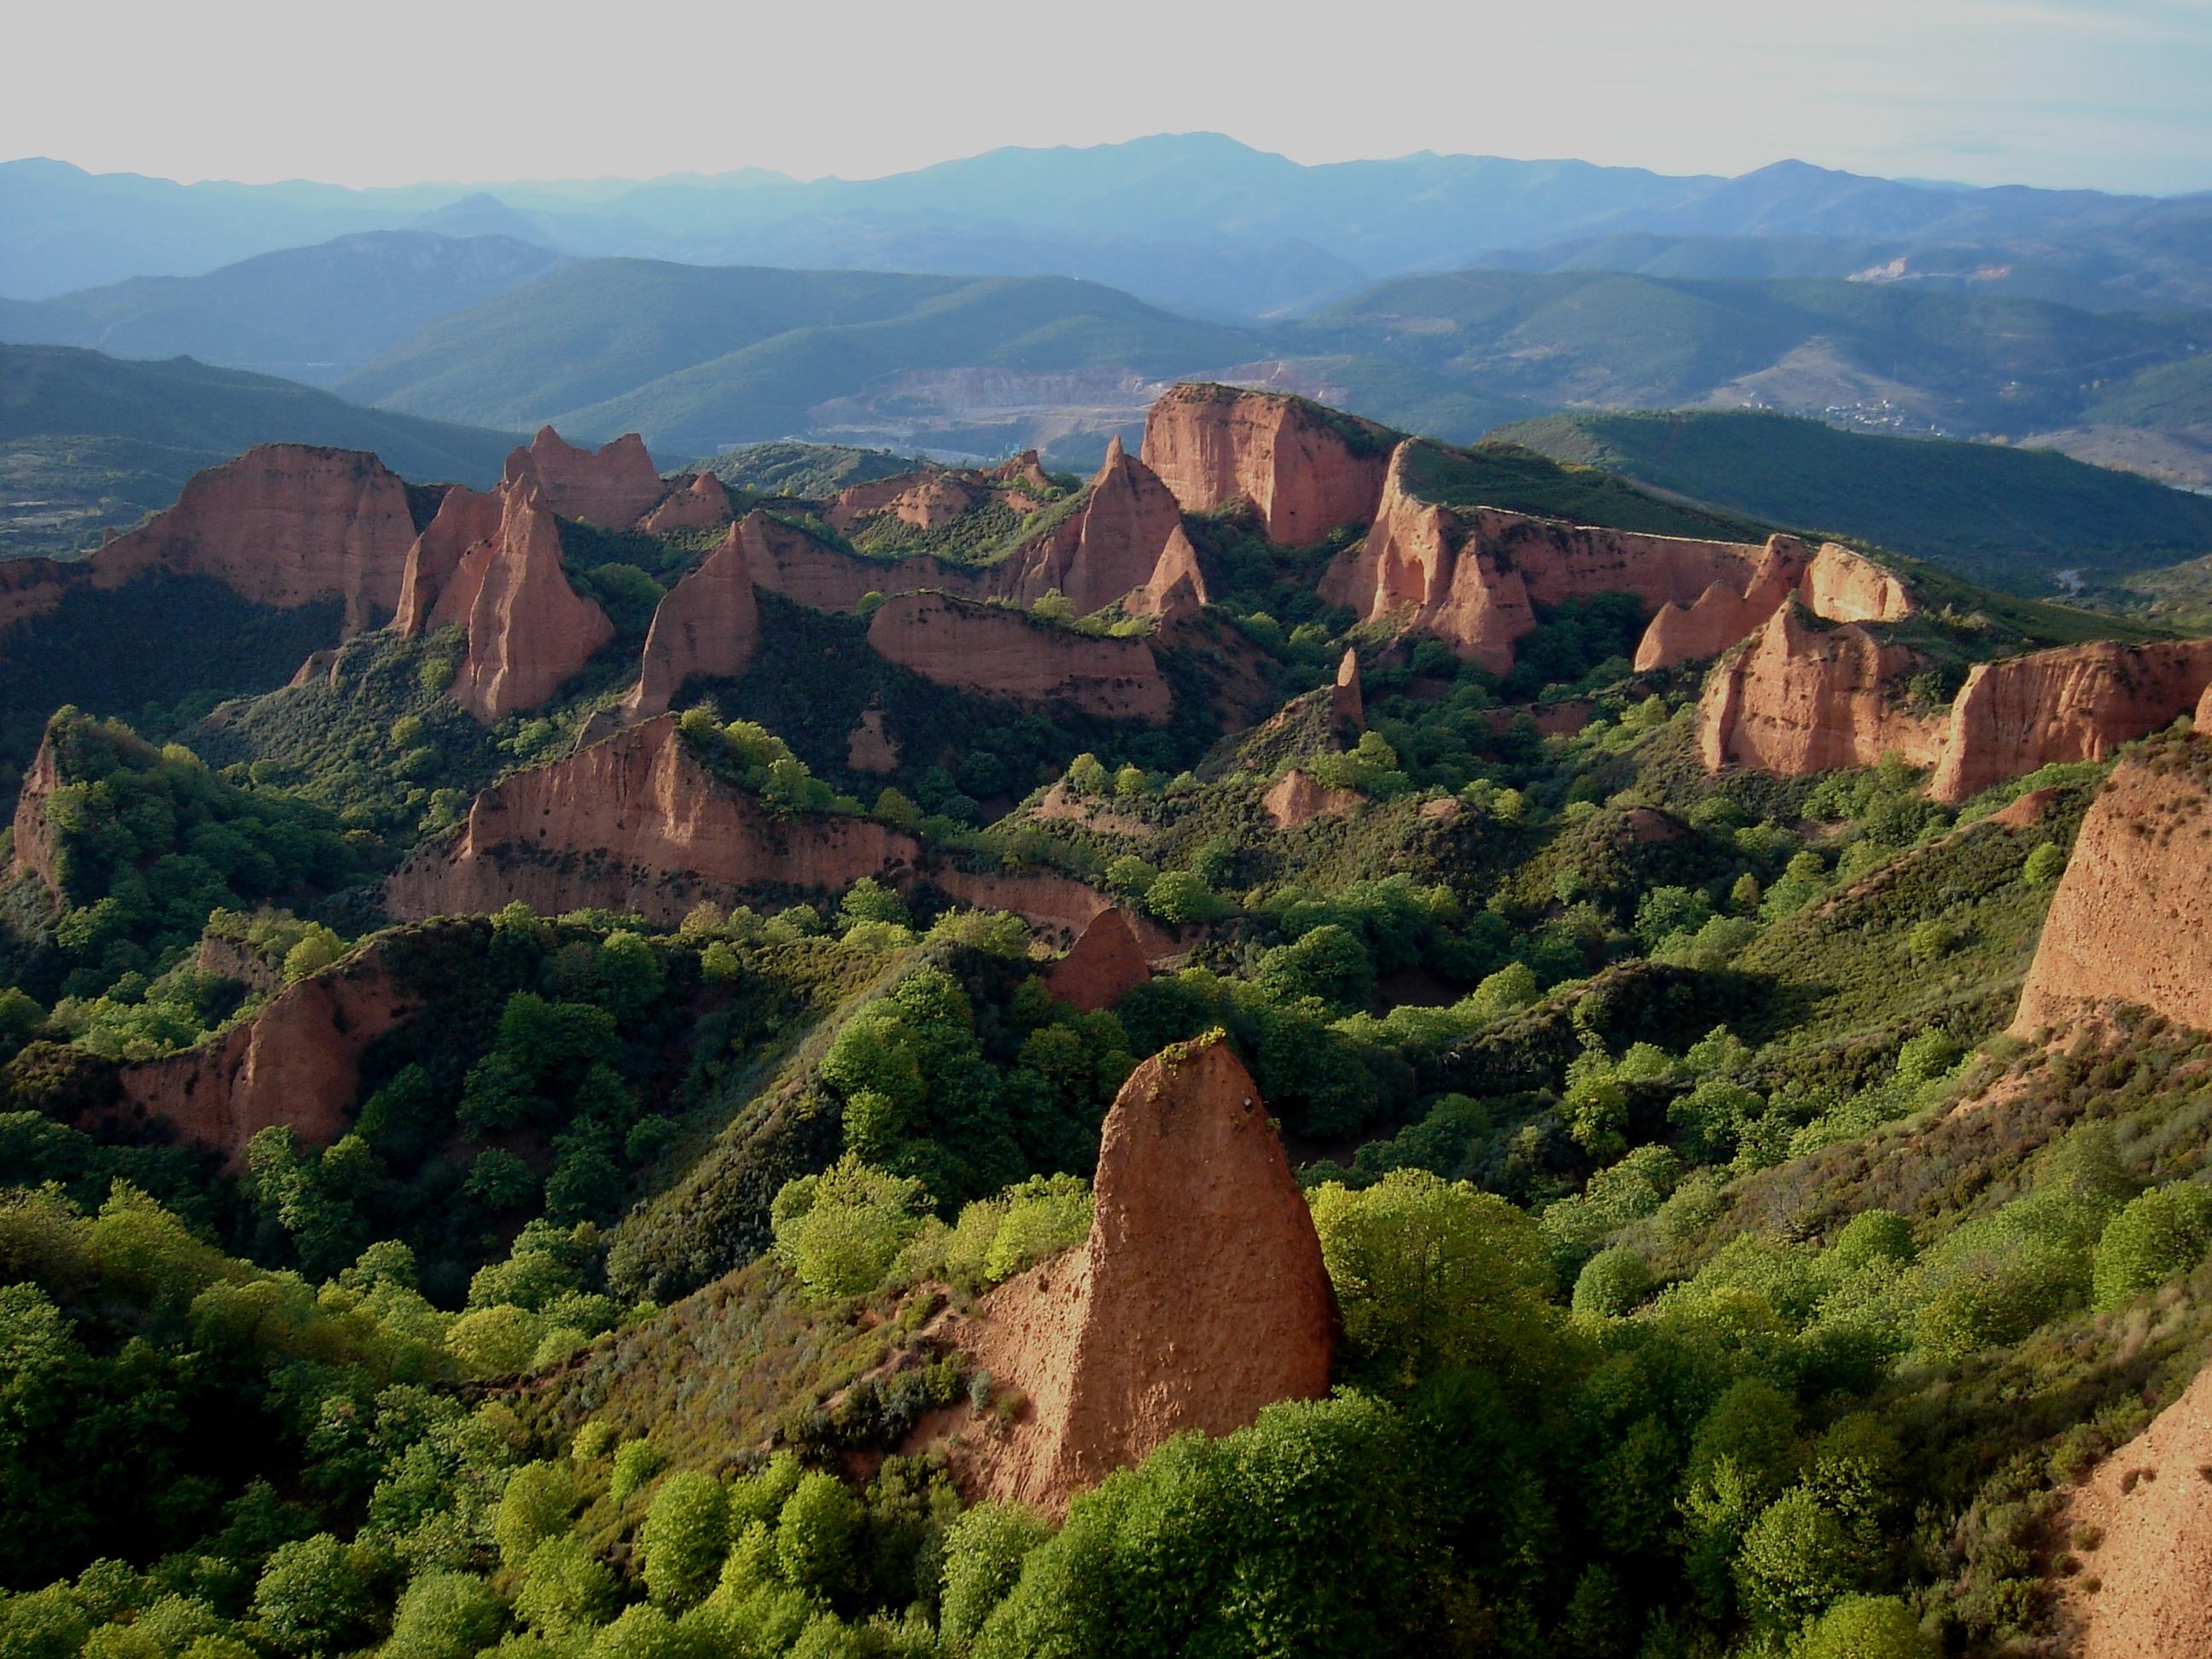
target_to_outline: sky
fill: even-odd
[[[0,158],[43,154],[88,168],[192,179],[308,178],[353,185],[659,174],[763,167],[801,176],[878,176],[1004,145],[1092,144],[1164,131],[1215,130],[1306,163],[1434,151],[1582,159],[1674,173],[1740,173],[1787,156],[1886,176],[2160,192],[2212,189],[2212,0],[1589,0],[1225,3],[1218,0],[798,4],[387,0],[344,6],[300,0],[84,0],[16,9],[8,28],[14,72],[0,106]]]

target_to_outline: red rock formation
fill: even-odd
[[[752,798],[717,781],[690,753],[670,715],[640,724],[557,762],[513,775],[477,796],[458,836],[422,848],[391,878],[386,908],[397,918],[491,912],[518,898],[550,915],[586,906],[636,912],[672,925],[702,898],[771,885],[838,890],[864,875],[899,877],[911,869],[921,851],[914,838],[870,820],[837,817],[779,819],[764,811]]]
[[[842,490],[823,514],[825,522],[842,534],[865,520],[886,514],[909,526],[927,530],[953,521],[970,511],[990,493],[977,474],[933,467],[866,482]]]
[[[1347,815],[1361,805],[1363,798],[1355,793],[1324,786],[1300,769],[1294,768],[1287,771],[1261,798],[1261,806],[1278,830],[1295,829],[1320,817]]]
[[[58,836],[46,812],[46,802],[60,784],[50,730],[43,738],[31,766],[21,781],[13,819],[13,868],[36,875],[56,895],[61,891]]]
[[[1789,775],[1873,764],[1893,751],[1918,767],[1933,764],[1942,752],[1942,716],[1916,714],[1893,698],[1921,659],[1904,648],[1882,644],[1856,623],[1819,629],[1794,601],[1779,610],[1755,637],[1713,669],[1700,702],[1700,750],[1708,770],[1733,762]]]
[[[1082,615],[1119,602],[1130,614],[1158,615],[1171,607],[1184,614],[1203,606],[1207,593],[1176,500],[1149,466],[1127,455],[1115,436],[1079,510],[1012,558],[1006,596],[1032,602],[1051,588],[1060,590]]]
[[[94,570],[88,561],[60,562],[42,557],[0,561],[0,641],[18,624],[53,610],[73,587],[91,586]]]
[[[756,508],[737,526],[757,586],[819,611],[853,611],[868,593],[896,594],[931,588],[980,598],[992,590],[987,574],[922,556],[895,561],[866,558],[842,551]]]
[[[1340,732],[1364,730],[1364,702],[1360,685],[1358,663],[1356,648],[1346,648],[1330,691],[1331,726]]]
[[[1839,622],[1895,622],[1912,614],[1917,609],[1903,583],[1897,577],[1858,554],[1833,543],[1823,544],[1804,575],[1802,591],[1806,603],[1817,616]]]
[[[1420,499],[1408,481],[1411,440],[1393,453],[1372,524],[1365,538],[1332,562],[1319,586],[1323,598],[1353,607],[1364,621],[1391,617],[1401,632],[1431,635],[1497,673],[1510,671],[1516,641],[1535,626],[1534,608],[1604,592],[1628,592],[1662,609],[1637,659],[1640,666],[1662,666],[1686,645],[1732,644],[1778,606],[1813,556],[1793,538],[1773,537],[1765,546],[1644,534],[1566,523],[1490,507],[1448,509]]]
[[[502,481],[509,484],[533,482],[539,485],[549,509],[558,515],[617,529],[629,529],[666,494],[667,486],[659,475],[639,435],[624,434],[595,453],[569,445],[550,425],[541,428],[527,447],[518,447],[507,456]]]
[[[759,642],[760,620],[751,576],[744,559],[742,542],[734,527],[705,561],[678,580],[656,608],[643,648],[641,678],[623,705],[625,719],[634,720],[663,713],[690,678],[733,678],[745,671]]]
[[[1141,639],[1097,637],[1046,624],[1010,610],[975,604],[931,591],[899,595],[878,608],[869,620],[868,643],[878,654],[939,684],[1041,708],[1066,705],[1102,718],[1163,723],[1173,711],[1170,690],[1147,643]]]
[[[2090,1005],[2112,999],[2136,1004],[2197,1029],[2212,1031],[2212,894],[2204,879],[2212,861],[2212,739],[2156,744],[2148,755],[2120,763],[2085,817],[2045,924],[2011,1030],[2023,1037],[2044,1025],[2064,1025]]]
[[[848,736],[848,766],[854,770],[878,776],[896,771],[900,758],[898,748],[885,729],[884,710],[876,705],[865,709]]]
[[[1030,1415],[1008,1436],[956,1448],[956,1467],[971,1486],[1060,1515],[1072,1494],[1139,1462],[1170,1437],[1194,1430],[1220,1436],[1243,1426],[1276,1400],[1322,1398],[1327,1392],[1336,1328],[1333,1293],[1309,1211],[1250,1078],[1218,1032],[1146,1060],[1122,1086],[1103,1129],[1091,1231],[1079,1252],[1043,1264],[991,1292],[961,1334],[999,1384],[1026,1395]]]
[[[409,548],[393,625],[403,636],[416,635],[428,628],[434,606],[451,583],[470,549],[497,538],[507,498],[502,491],[481,492],[459,485],[447,490],[431,522]],[[466,608],[464,605],[453,620],[465,620]]]
[[[270,1125],[288,1125],[308,1145],[325,1145],[344,1133],[359,1083],[359,1061],[371,1042],[396,1027],[415,1005],[387,974],[380,951],[374,941],[342,963],[286,988],[248,1021],[198,1046],[156,1060],[123,1066],[118,1078],[123,1109],[132,1116],[162,1120],[187,1141],[221,1151],[233,1167],[241,1165],[252,1135]]]
[[[2078,1542],[2080,1569],[2055,1578],[2051,1585],[2075,1640],[2064,1650],[2080,1659],[2197,1659],[2212,1651],[2212,1600],[2203,1589],[2212,1579],[2212,1502],[2207,1499],[2205,1469],[2212,1468],[2212,1366],[2207,1366],[2142,1433],[2110,1455],[2087,1481],[2067,1491],[2052,1536],[2071,1542],[2098,1535],[2094,1547]]]
[[[1045,975],[1046,988],[1054,999],[1088,1013],[1112,1006],[1131,990],[1149,981],[1149,969],[1143,949],[1127,919],[1118,908],[1108,908],[1093,915],[1066,954],[1053,963]]]
[[[1040,495],[1052,492],[1056,487],[1042,466],[1038,452],[1033,447],[1000,464],[988,475],[992,481],[1003,484],[1023,486]]]
[[[398,920],[492,912],[517,899],[547,915],[586,907],[635,913],[672,927],[703,897],[720,902],[769,890],[840,890],[866,874],[905,887],[926,881],[962,903],[1013,912],[1054,931],[1073,935],[1111,901],[1073,878],[1050,873],[977,872],[932,866],[916,838],[871,820],[836,816],[772,817],[750,797],[718,781],[689,752],[672,717],[664,715],[619,732],[562,760],[513,775],[477,797],[465,825],[451,838],[422,846],[386,883],[386,909]],[[1150,953],[1164,956],[1176,947],[1159,930],[1140,923],[1139,938]]]
[[[394,611],[414,531],[404,483],[366,453],[287,444],[268,444],[190,478],[174,506],[105,544],[88,562],[92,585],[112,591],[149,570],[211,577],[253,604],[286,609],[334,598],[343,602],[343,629],[347,635],[385,623]],[[20,603],[41,591],[34,580],[15,594]]]
[[[1944,752],[1929,788],[1933,799],[1956,805],[1994,784],[2054,763],[2099,760],[2193,709],[2212,683],[2212,639],[2125,647],[2105,641],[2056,649],[1974,666],[1953,704]]]
[[[473,589],[465,614],[470,647],[449,690],[454,700],[484,724],[542,702],[614,636],[614,626],[596,605],[573,592],[562,570],[559,526],[535,484],[505,489],[505,506],[497,540],[472,548],[433,611],[434,624],[447,614],[447,600]]]
[[[717,527],[730,524],[734,517],[728,494],[721,481],[712,473],[700,473],[680,483],[646,515],[639,526],[647,532],[659,535]]]
[[[1316,542],[1334,529],[1372,520],[1382,486],[1389,435],[1386,429],[1347,416],[1326,416],[1315,405],[1283,394],[1206,385],[1175,386],[1152,406],[1146,426],[1142,457],[1185,511],[1205,514],[1242,498],[1257,507],[1268,537],[1278,544],[1300,545]],[[1346,429],[1358,433],[1358,442],[1347,441]]]
[[[336,647],[311,652],[286,685],[287,690],[304,688],[319,679],[333,686],[337,684],[336,670],[341,653]]]

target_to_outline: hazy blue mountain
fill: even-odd
[[[1629,232],[1700,237],[1774,236],[2050,246],[2110,260],[2112,287],[2162,302],[2159,281],[2127,281],[2139,267],[2168,275],[2212,264],[2212,203],[2017,188],[1977,190],[1872,179],[1786,161],[1738,178],[1678,177],[1582,162],[1425,154],[1307,167],[1216,134],[1192,132],[1081,149],[1003,149],[881,179],[797,180],[757,170],[641,180],[449,183],[364,191],[314,184],[183,185],[129,175],[93,175],[45,160],[0,164],[0,293],[35,298],[134,275],[191,275],[247,256],[354,231],[406,226],[517,235],[569,252],[702,262],[911,268],[955,274],[1060,274],[1107,281],[1150,300],[1210,314],[1258,318],[1382,276],[1467,265],[1486,253]]]
[[[44,301],[0,301],[0,337],[15,342],[84,345],[121,356],[157,358],[183,356],[319,385],[334,380],[437,317],[471,307],[544,272],[562,260],[544,248],[500,235],[455,239],[421,231],[357,233],[318,245],[262,255],[194,277],[141,277]]]

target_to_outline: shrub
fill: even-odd
[[[1594,1255],[1577,1275],[1571,1299],[1575,1313],[1615,1319],[1631,1313],[1648,1293],[1651,1284],[1651,1273],[1643,1256],[1627,1245],[1615,1245]]]
[[[2092,1265],[2093,1306],[2100,1311],[2112,1309],[2144,1290],[2150,1289],[2194,1267],[2212,1244],[2212,1188],[2178,1182],[2141,1194],[2114,1216],[2106,1227],[2095,1249]]]
[[[2039,889],[2055,884],[2063,874],[2067,862],[2065,854],[2053,843],[2045,841],[2031,851],[2023,863],[2022,877],[2030,887]]]

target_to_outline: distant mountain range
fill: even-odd
[[[301,181],[258,186],[92,173],[43,158],[0,164],[0,295],[40,299],[137,276],[200,274],[254,255],[367,231],[419,228],[464,237],[499,234],[571,255],[969,275],[1062,275],[1103,282],[1160,305],[1230,319],[1288,314],[1389,276],[1543,258],[1647,261],[1688,241],[1796,239],[1791,270],[1689,269],[1654,274],[1854,276],[1948,278],[2081,305],[2212,305],[2212,196],[2162,198],[2014,187],[1978,190],[1868,178],[1786,161],[1737,178],[1677,176],[1581,162],[1431,155],[1306,167],[1216,135],[1196,132],[1084,149],[1005,149],[883,179],[799,180],[759,170],[649,179],[435,185],[361,191]],[[1747,256],[1709,249],[1686,257],[1729,262]]]

